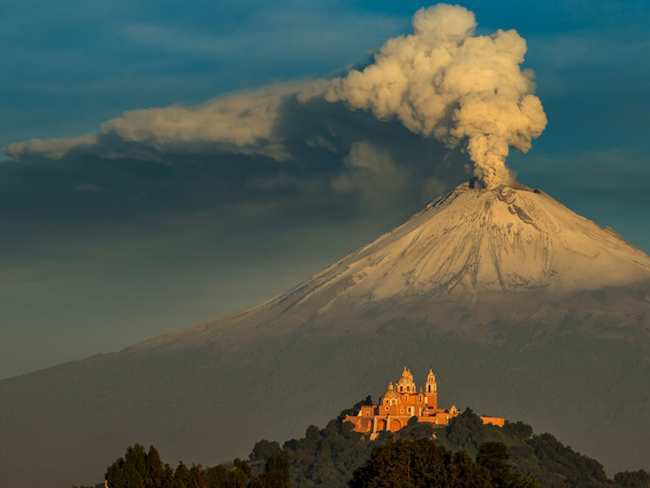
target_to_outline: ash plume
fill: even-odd
[[[277,161],[279,173],[295,170],[298,181],[306,175],[310,181],[297,182],[300,187],[319,185],[338,194],[356,195],[366,209],[392,195],[396,202],[406,197],[405,188],[423,187],[416,192],[428,200],[458,183],[471,158],[475,173],[488,188],[510,183],[514,178],[504,164],[510,147],[526,152],[545,127],[547,120],[540,101],[534,94],[533,72],[521,68],[527,43],[513,30],[499,31],[489,36],[475,36],[475,15],[463,7],[441,4],[415,12],[412,34],[388,40],[375,56],[373,63],[361,70],[352,70],[341,77],[289,82],[219,96],[198,106],[173,106],[132,110],[102,124],[98,133],[77,137],[13,142],[3,152],[14,161],[56,162],[63,168],[70,161],[154,161],[170,166],[184,166],[202,156],[227,169],[233,158],[250,167],[250,176],[258,179]],[[288,181],[285,174],[275,174],[264,185],[271,187],[279,180]],[[317,175],[325,175],[330,182],[316,182]],[[327,161],[326,173],[317,166]],[[302,171],[298,168],[313,168],[313,173]]]
[[[343,101],[349,108],[369,110],[381,120],[396,118],[411,131],[438,139],[451,148],[463,143],[475,165],[474,172],[488,188],[509,183],[514,178],[504,163],[511,146],[525,153],[530,149],[532,140],[541,134],[547,122],[540,99],[532,94],[535,88],[532,70],[521,70],[527,43],[513,30],[500,30],[489,36],[474,36],[476,25],[474,14],[463,7],[440,4],[417,12],[413,18],[413,33],[387,41],[375,56],[374,63],[360,71],[354,70],[334,81],[326,96],[330,102]]]

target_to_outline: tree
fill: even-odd
[[[250,466],[244,461],[238,458],[233,461],[233,469],[228,473],[227,482],[227,486],[230,488],[246,488],[250,480],[251,474]]]
[[[128,446],[125,458],[120,458],[110,465],[105,474],[105,479],[111,488],[144,488],[144,475],[146,474],[145,453],[144,448],[138,443],[133,446]]]
[[[476,462],[463,450],[454,453],[426,438],[405,440],[390,438],[387,443],[373,448],[370,459],[365,465],[355,471],[349,484],[350,488],[378,488],[382,487],[427,488],[432,487],[475,488],[541,488],[528,478],[523,478],[513,472],[508,462],[509,456],[507,447],[500,443],[487,443],[481,446]]]
[[[363,466],[355,471],[349,484],[350,488],[370,488],[389,487],[412,488],[444,486],[482,488],[490,488],[489,475],[463,452],[453,454],[442,446],[438,446],[431,439],[419,439],[397,440],[391,439],[385,444],[375,447],[372,451],[370,460]]]
[[[161,488],[163,475],[163,464],[157,449],[151,444],[145,459],[146,473],[144,480],[144,488]]]
[[[492,483],[499,487],[505,487],[514,481],[515,476],[513,475],[511,466],[508,462],[510,458],[508,448],[503,443],[497,442],[488,442],[480,445],[476,460],[477,464],[487,469],[491,474]]]
[[[160,488],[174,488],[174,470],[169,464],[165,463],[162,469],[161,480]]]
[[[529,439],[533,434],[533,428],[529,425],[519,421],[513,423],[506,420],[503,429],[506,433],[510,434],[524,441]]]
[[[221,488],[227,486],[228,471],[224,465],[218,465],[207,469],[208,483],[208,488]]]
[[[280,452],[267,459],[263,476],[262,475],[264,488],[289,488],[290,484],[290,475],[289,458],[287,452]]]
[[[179,463],[174,473],[174,480],[173,484],[174,488],[190,488],[190,474],[189,470],[185,464],[180,460]]]
[[[619,472],[614,476],[614,480],[616,484],[624,488],[650,488],[650,473],[643,470],[631,472]]]
[[[355,415],[358,413],[362,406],[371,406],[374,404],[370,395],[368,395],[362,400],[354,404],[352,408],[345,409],[341,411],[336,420],[339,427],[343,424],[345,417],[349,415]]]
[[[128,446],[125,456],[125,463],[133,468],[143,483],[147,473],[146,462],[146,453],[144,447],[137,443],[132,446]]]
[[[279,443],[275,441],[271,442],[265,439],[263,439],[255,444],[252,451],[249,456],[250,461],[266,461],[273,456],[281,452],[281,448]]]
[[[453,443],[464,449],[478,448],[483,440],[483,423],[480,417],[475,414],[469,407],[459,415],[451,420],[447,429],[447,438]]]
[[[189,477],[190,482],[189,484],[190,488],[208,488],[208,476],[205,470],[203,469],[201,464],[193,464],[189,471],[190,476]]]
[[[420,422],[416,416],[412,416],[409,420],[404,428],[397,432],[396,435],[402,438],[407,438],[412,436],[418,438],[426,437],[430,438],[434,436],[436,429],[435,425],[428,422]]]

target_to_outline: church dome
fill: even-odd
[[[408,370],[405,366],[402,376],[396,384],[396,388],[398,392],[402,393],[403,392],[416,392],[416,388],[415,384],[413,380],[413,376],[409,369]]]
[[[387,390],[384,394],[380,399],[380,404],[383,404],[385,399],[399,399],[399,395],[394,389],[392,382],[390,382]]]

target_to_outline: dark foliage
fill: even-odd
[[[628,472],[619,472],[614,476],[614,480],[616,484],[623,488],[650,488],[650,474],[644,470],[638,470],[640,471]]]
[[[253,476],[248,462],[236,458],[230,466],[219,465],[205,469],[199,464],[193,464],[188,468],[183,462],[179,462],[175,469],[168,464],[163,464],[157,450],[152,445],[147,454],[141,445],[137,444],[128,448],[125,457],[119,459],[109,466],[106,472],[105,478],[110,488],[289,488],[289,461],[286,453],[279,452],[269,457],[264,467],[264,472],[259,476]],[[101,483],[96,488],[103,488],[105,484]]]
[[[286,452],[278,452],[267,460],[264,471],[261,477],[258,478],[258,486],[268,488],[290,488],[290,473],[289,458]]]
[[[249,456],[250,461],[265,461],[282,451],[280,444],[276,441],[271,442],[265,439],[263,439],[255,444]]]
[[[418,422],[416,417],[412,417],[405,427],[392,434],[397,437],[405,439],[410,438],[435,438],[436,434],[441,428],[427,422]]]
[[[527,442],[539,464],[547,473],[531,473],[541,482],[547,486],[596,487],[608,485],[610,481],[606,476],[603,466],[597,461],[574,451],[569,447],[562,444],[551,434],[543,434],[536,436],[532,436]]]
[[[315,426],[311,426],[306,430],[305,437],[297,440],[293,439],[285,443],[284,448],[289,457],[291,470],[291,486],[295,488],[309,488],[317,486],[340,487],[346,486],[354,470],[366,461],[370,453],[370,442],[366,436],[352,431],[352,425],[343,421],[346,415],[357,412],[361,405],[372,403],[369,396],[364,401],[360,402],[352,409],[345,410],[335,419],[330,421],[324,429],[320,430]]]
[[[479,451],[482,455],[479,462],[475,462],[463,451],[452,452],[430,440],[424,439],[392,440],[373,449],[370,460],[362,467],[355,471],[349,486],[355,488],[401,487],[408,488],[448,487],[467,488],[518,487],[536,487],[537,485],[514,474],[508,464],[508,450],[504,444],[492,443]]]
[[[528,476],[524,477],[516,474],[510,461],[510,450],[506,445],[500,442],[486,442],[480,446],[476,459],[477,464],[488,471],[492,485],[498,487],[530,487],[539,486],[534,483],[532,477]]]
[[[497,442],[488,442],[480,446],[476,459],[477,464],[485,468],[490,472],[492,482],[498,486],[507,486],[513,475],[512,467],[509,463],[510,456],[508,448],[503,443]]]
[[[601,488],[618,486],[607,478],[602,465],[596,461],[578,453],[560,443],[551,434],[533,435],[533,427],[521,422],[506,422],[503,428],[479,424],[480,418],[476,416],[468,409],[459,416],[445,429],[436,430],[436,434],[440,443],[453,450],[462,449],[478,456],[477,444],[479,440],[484,443],[497,441],[507,445],[513,471],[518,474],[532,477],[534,481],[548,488],[581,488],[586,487]]]
[[[477,415],[468,407],[459,415],[451,420],[446,430],[446,434],[449,441],[463,449],[475,451],[484,442],[484,426],[481,418]]]
[[[339,417],[338,415],[337,420],[342,421],[346,416],[351,415],[356,415],[362,406],[372,406],[373,402],[372,398],[369,394],[366,398],[356,403],[352,408],[346,409],[340,412]]]
[[[505,424],[503,428],[503,431],[508,434],[520,439],[524,441],[528,440],[533,434],[533,430],[531,426],[524,423],[520,421],[514,422],[505,421]]]
[[[383,433],[372,443],[367,436],[354,432],[351,424],[343,421],[346,415],[356,413],[362,405],[373,404],[368,397],[329,422],[323,430],[313,425],[308,427],[303,438],[287,441],[282,448],[277,442],[262,440],[255,444],[250,455],[250,463],[239,459],[229,464],[204,468],[200,465],[187,466],[181,462],[174,468],[164,463],[155,447],[150,446],[148,451],[138,444],[127,448],[126,454],[108,467],[105,476],[110,488],[282,488],[343,487],[348,485],[373,487],[388,486],[421,487],[428,486],[533,488],[538,483],[546,488],[650,488],[650,474],[643,470],[617,473],[613,481],[608,479],[602,465],[562,444],[550,434],[534,435],[531,426],[521,422],[506,422],[503,428],[483,424],[481,419],[468,408],[445,428],[411,419],[405,428],[394,434]],[[104,488],[102,483],[92,487],[79,488]]]

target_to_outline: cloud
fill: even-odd
[[[101,134],[113,135],[125,142],[141,143],[159,150],[167,148],[200,146],[202,144],[220,144],[224,150],[238,153],[267,155],[278,160],[286,159],[281,146],[281,140],[275,137],[273,130],[282,103],[285,97],[295,94],[298,86],[291,84],[284,84],[245,93],[227,95],[213,100],[205,104],[190,108],[179,106],[129,111],[120,116],[101,125]]]
[[[250,92],[229,94],[194,107],[175,106],[127,111],[121,117],[110,120],[102,124],[99,133],[73,138],[42,140],[35,139],[20,143],[12,143],[4,152],[17,161],[33,152],[49,158],[59,159],[68,151],[75,150],[89,152],[110,158],[129,156],[158,158],[161,152],[177,150],[196,151],[211,145],[222,151],[245,154],[263,154],[278,160],[285,159],[280,140],[276,139],[272,133],[280,107],[285,97],[295,94],[301,84],[285,84],[268,87]],[[121,153],[113,146],[116,139],[141,151]]]
[[[406,191],[408,178],[404,171],[398,167],[388,153],[377,148],[367,141],[359,141],[352,144],[349,153],[344,159],[346,171],[339,174],[332,181],[333,190],[340,193],[361,193],[361,200],[364,204],[379,207],[391,205],[395,201],[400,199],[402,193]]]
[[[396,121],[381,121],[368,112],[350,111],[343,104],[326,101],[324,95],[332,85],[332,80],[325,79],[275,85],[256,90],[228,94],[194,107],[175,106],[129,111],[102,124],[99,133],[68,139],[34,140],[11,144],[4,152],[15,161],[54,167],[71,179],[66,185],[80,193],[122,196],[121,205],[143,205],[143,197],[137,198],[131,193],[124,195],[125,186],[139,188],[148,195],[175,192],[176,198],[188,191],[187,201],[204,206],[277,199],[286,205],[302,209],[315,205],[352,205],[364,214],[388,210],[395,213],[424,204],[434,190],[443,191],[465,179],[467,158],[459,153],[452,154],[438,141],[415,134]],[[96,190],[79,192],[79,188]]]
[[[526,153],[530,148],[532,138],[538,137],[546,126],[546,118],[540,100],[532,94],[535,88],[530,71],[520,69],[526,50],[526,43],[514,30],[506,31],[499,30],[491,36],[473,36],[476,23],[473,13],[459,6],[440,4],[417,12],[413,19],[413,34],[389,40],[375,56],[375,62],[361,71],[353,70],[344,78],[337,80],[327,95],[329,101],[343,101],[353,109],[367,109],[383,120],[395,117],[413,132],[434,137],[453,147],[466,140],[470,157],[476,166],[475,173],[489,187],[510,182],[511,176],[504,163],[511,146]]]
[[[23,142],[13,143],[4,149],[5,154],[18,162],[25,157],[29,158],[30,155],[37,154],[49,159],[58,160],[62,158],[68,151],[78,148],[93,146],[97,144],[97,136],[93,134],[84,136],[65,138],[59,138],[47,140],[33,139]]]
[[[491,36],[474,36],[475,15],[460,6],[440,5],[418,11],[413,18],[413,34],[389,40],[376,54],[373,62],[360,71],[353,69],[343,77],[277,84],[254,90],[226,94],[196,106],[172,106],[128,111],[102,124],[98,133],[75,138],[28,141],[10,144],[4,152],[15,161],[43,164],[56,160],[74,181],[65,183],[79,194],[101,198],[124,192],[119,182],[129,172],[128,185],[139,185],[151,197],[146,185],[158,185],[158,195],[176,188],[180,195],[186,190],[195,204],[210,205],[278,198],[303,208],[306,201],[348,201],[364,212],[411,208],[467,178],[468,156],[461,151],[466,150],[475,165],[475,172],[489,186],[505,182],[511,177],[504,163],[510,146],[525,152],[547,124],[543,109],[533,93],[532,73],[519,69],[526,49],[525,41],[514,31],[499,31]],[[81,188],[93,188],[101,191],[77,191]]]

